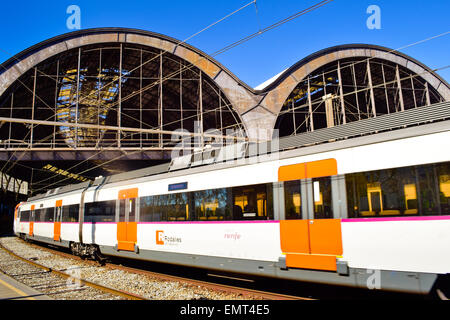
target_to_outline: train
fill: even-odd
[[[68,248],[75,254],[86,257],[106,257],[111,256],[181,265],[238,274],[294,280],[306,282],[380,290],[425,294],[447,292],[450,268],[450,131],[447,122],[443,122],[320,144],[222,161],[206,161],[198,165],[174,166],[174,162],[123,173],[50,190],[30,198],[16,207],[14,219],[15,235],[31,240]]]

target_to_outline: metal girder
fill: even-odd
[[[99,150],[60,150],[42,149],[32,150],[5,150],[0,151],[0,161],[43,161],[66,160],[108,160],[112,159],[123,160],[171,160],[171,150],[160,150],[156,149],[150,150],[131,149],[125,150],[102,150],[100,153]]]
[[[124,127],[108,126],[91,124],[75,123],[60,122],[40,120],[35,120],[19,118],[12,118],[0,117],[0,122],[6,122],[28,124],[35,125],[58,126],[81,128],[85,128],[99,130],[110,130],[115,131],[136,132],[140,133],[161,134],[174,134],[178,136],[198,137],[202,137],[218,139],[228,139],[242,141],[248,141],[248,138],[244,137],[231,136],[221,135],[217,135],[205,133],[193,133],[185,131],[175,131],[156,129],[135,128],[129,127]]]

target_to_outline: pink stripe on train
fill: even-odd
[[[245,221],[239,220],[215,220],[211,221],[166,221],[144,222],[138,222],[138,224],[230,224],[255,223],[279,223],[279,220],[243,220]]]
[[[341,222],[371,222],[392,221],[422,221],[443,220],[450,220],[450,216],[416,216],[414,217],[393,217],[371,218],[364,218],[346,219],[342,219]]]

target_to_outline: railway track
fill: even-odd
[[[74,276],[73,273],[67,273],[66,270],[56,270],[28,259],[22,257],[0,244],[0,249],[18,261],[23,262],[36,269],[32,271],[28,268],[23,268],[32,272],[22,273],[15,273],[10,270],[0,270],[3,273],[13,277],[17,280],[23,280],[25,276],[28,280],[32,279],[34,288],[45,293],[48,297],[59,298],[63,294],[71,293],[73,299],[85,299],[92,295],[92,299],[99,295],[103,299],[111,300],[117,298],[129,300],[146,300],[145,298],[135,294],[112,288],[80,278]],[[95,290],[87,290],[88,287]],[[56,288],[61,288],[58,290],[52,290]],[[41,278],[41,283],[37,280]],[[43,271],[34,271],[37,269]],[[82,291],[82,294],[76,294]]]
[[[90,260],[85,260],[66,252],[35,244],[28,243],[16,237],[15,241],[19,241],[23,244],[39,250],[43,250],[58,257],[71,260],[73,265],[75,260],[77,264],[81,264],[90,268],[99,269],[107,269],[113,273],[121,272],[133,275],[144,282],[148,279],[164,285],[175,283],[183,288],[191,288],[216,293],[209,296],[205,294],[196,296],[188,295],[175,297],[175,299],[202,300],[210,299],[219,300],[312,300],[308,298],[251,289],[201,280],[192,279],[183,277],[126,266],[116,263],[108,262],[101,267],[97,262]],[[79,278],[82,284],[105,292],[109,294],[119,296],[124,299],[142,300],[143,299],[164,299],[164,298],[150,292],[143,294],[130,293],[135,291],[129,289],[126,291],[101,284],[99,281],[95,282]],[[11,255],[45,271],[54,273],[61,277],[68,278],[72,276],[62,270],[57,270],[23,257],[2,246],[3,250],[7,250]]]

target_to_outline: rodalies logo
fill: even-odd
[[[156,244],[159,245],[176,245],[181,243],[182,242],[181,238],[173,236],[166,236],[162,230],[157,230],[156,233]]]

